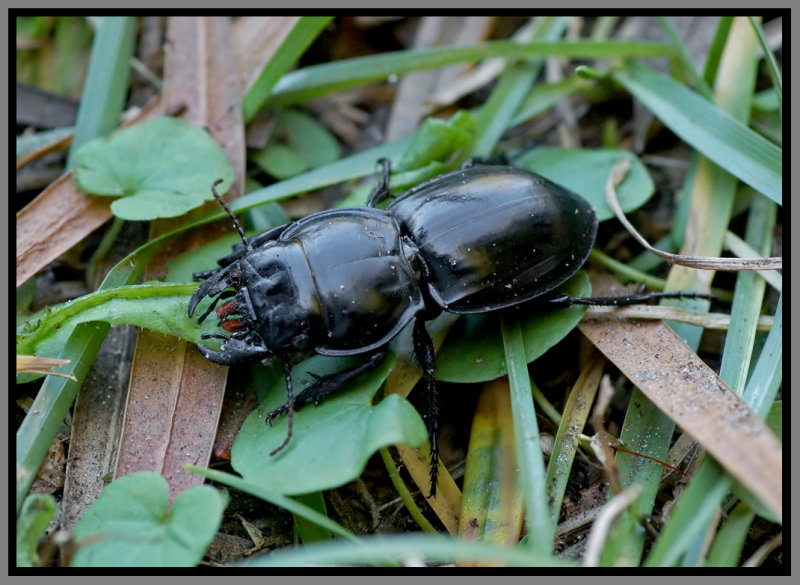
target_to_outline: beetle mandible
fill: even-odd
[[[685,296],[671,293],[602,298],[559,296],[553,291],[581,269],[594,243],[599,222],[590,204],[580,196],[540,176],[514,167],[473,165],[429,180],[400,195],[384,211],[375,206],[389,195],[389,162],[382,158],[383,176],[369,197],[367,206],[322,211],[248,239],[224,201],[214,192],[234,222],[242,240],[229,255],[219,260],[220,269],[194,274],[201,283],[189,302],[188,313],[191,318],[204,296],[214,300],[197,320],[203,321],[222,299],[230,299],[216,309],[220,327],[228,333],[203,334],[203,338],[223,338],[219,351],[199,345],[201,353],[212,362],[228,365],[275,356],[283,363],[287,389],[287,403],[267,415],[268,423],[281,414],[290,415],[286,440],[271,453],[279,452],[291,439],[293,411],[310,401],[316,403],[383,362],[390,341],[413,320],[414,353],[427,382],[428,407],[425,419],[431,443],[431,496],[435,495],[438,466],[438,416],[434,348],[424,323],[444,311],[460,314],[487,312],[538,299],[553,307],[574,304],[629,304],[657,296]],[[364,355],[367,359],[357,367],[320,379],[294,397],[290,367],[312,353],[328,356]]]

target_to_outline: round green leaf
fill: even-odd
[[[233,170],[226,154],[208,133],[177,118],[163,117],[124,129],[110,136],[93,140],[79,149],[75,157],[75,178],[80,188],[91,194],[122,197],[111,204],[111,209],[116,216],[130,220],[146,220],[178,216],[212,199],[211,186],[217,179],[224,179],[218,191],[223,194],[232,184]]]
[[[441,350],[436,357],[437,366],[435,375],[438,380],[467,383],[483,382],[495,379],[507,373],[500,323],[497,313],[469,315],[454,326]],[[535,360],[566,336],[577,324],[585,312],[585,307],[575,306],[553,310],[529,304],[510,309],[520,311],[521,324],[528,362]],[[591,290],[587,275],[580,271],[558,291],[571,296],[588,296]]]
[[[613,217],[613,213],[605,202],[605,186],[613,166],[623,158],[630,158],[632,165],[623,183],[617,187],[617,196],[624,211],[630,211],[644,204],[654,194],[654,184],[648,172],[640,160],[628,151],[613,149],[573,149],[553,147],[538,147],[514,161],[514,165],[535,172],[560,185],[584,197],[594,208],[600,221]]]
[[[39,560],[37,551],[39,544],[55,514],[57,506],[53,497],[48,494],[32,494],[27,496],[17,519],[16,552],[16,567],[33,567]]]
[[[76,524],[73,535],[78,548],[70,566],[79,567],[188,567],[198,565],[219,527],[227,501],[220,492],[209,486],[199,486],[181,493],[169,508],[167,482],[160,476],[152,472],[139,472],[122,477],[109,484]]]
[[[283,376],[279,376],[266,401],[246,419],[232,447],[231,462],[233,467],[246,481],[261,485],[271,492],[290,495],[313,492],[339,486],[358,477],[370,456],[382,447],[398,443],[419,446],[427,439],[427,433],[421,417],[407,401],[393,394],[372,406],[372,398],[385,379],[394,361],[390,355],[381,366],[357,379],[351,386],[324,400],[318,405],[309,404],[294,414],[293,437],[286,447],[274,456],[269,454],[284,441],[287,433],[287,416],[281,416],[269,427],[265,422],[265,414],[286,401],[286,391]],[[293,368],[293,384],[296,394],[315,380],[309,371],[322,375],[359,363],[355,358],[326,358],[315,356]]]
[[[299,174],[307,169],[314,168],[333,162],[339,158],[340,151],[338,143],[333,135],[311,115],[299,110],[286,109],[280,113],[272,139],[268,145],[250,155],[251,159],[273,177],[283,179]]]

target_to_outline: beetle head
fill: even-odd
[[[254,251],[213,275],[200,285],[189,303],[189,316],[193,315],[201,300],[206,297],[214,298],[210,306],[197,320],[203,321],[222,299],[230,299],[216,308],[220,328],[229,334],[213,334],[209,336],[225,339],[220,355],[206,356],[219,363],[228,363],[227,359],[250,359],[272,353],[287,355],[308,353],[319,324],[319,304],[316,300],[314,284],[300,246],[292,242],[275,242]],[[203,353],[212,352],[206,348]]]

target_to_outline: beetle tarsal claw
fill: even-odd
[[[188,307],[188,315],[191,317],[202,299],[206,297],[217,297],[222,294],[225,289],[231,286],[228,276],[227,271],[222,271],[211,277],[207,280],[201,283],[190,299]],[[212,303],[212,311],[219,299],[219,298]],[[203,317],[207,316],[208,311]]]
[[[229,365],[258,359],[262,359],[271,353],[268,349],[261,344],[255,344],[250,341],[230,337],[224,341],[219,351],[211,349],[202,345],[198,345],[199,350],[205,358],[215,363],[222,365]]]

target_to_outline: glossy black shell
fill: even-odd
[[[437,177],[406,192],[383,210],[368,207],[328,210],[251,238],[249,249],[241,244],[219,261],[220,269],[198,275],[204,279],[188,304],[190,317],[206,295],[216,300],[200,319],[204,319],[219,300],[232,298],[217,309],[221,327],[231,333],[218,351],[200,347],[204,355],[215,362],[229,364],[278,353],[293,361],[313,351],[325,355],[348,355],[368,352],[386,345],[413,319],[428,320],[442,310],[457,313],[480,313],[514,305],[546,294],[570,278],[584,263],[594,242],[598,221],[590,205],[577,195],[537,175],[507,166],[476,166]]]
[[[321,212],[302,219],[289,226],[280,237],[281,241],[292,242],[301,247],[314,287],[322,319],[321,339],[315,350],[324,355],[344,355],[370,350],[391,340],[424,306],[416,278],[402,248],[398,226],[391,214],[383,210],[368,208],[348,208]]]
[[[388,209],[398,222],[402,233],[415,243],[429,270],[426,284],[434,301],[445,310],[454,313],[478,313],[514,305],[545,294],[569,279],[584,263],[593,245],[597,229],[597,218],[591,206],[579,196],[542,177],[513,167],[476,166],[437,177],[409,191],[393,202]]]

